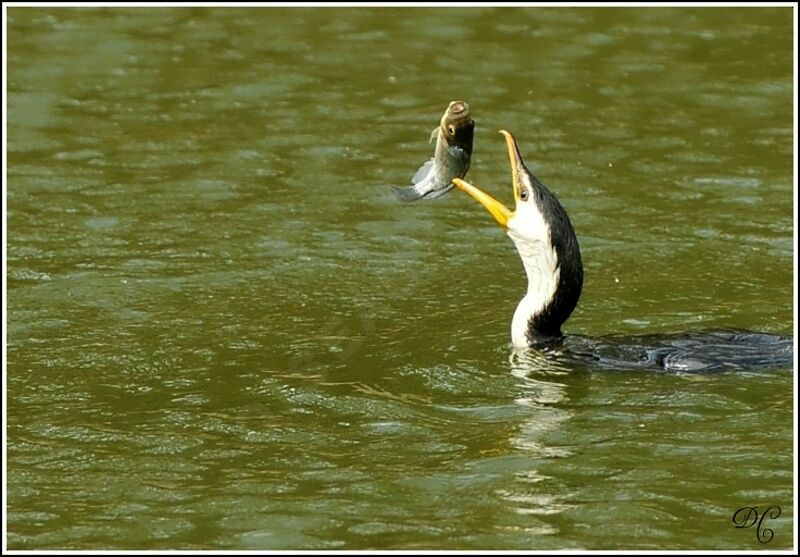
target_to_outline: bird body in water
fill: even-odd
[[[594,340],[573,336],[563,337],[562,326],[578,304],[583,284],[583,268],[577,236],[567,213],[556,197],[525,165],[514,137],[508,131],[500,131],[505,138],[511,169],[515,208],[514,212],[480,189],[458,178],[452,182],[480,203],[497,221],[513,241],[521,258],[528,280],[527,292],[517,306],[511,325],[511,339],[516,348],[536,348],[573,363],[582,362],[593,367],[621,369],[655,368],[674,371],[712,371],[732,369],[779,369],[793,366],[793,341],[789,337],[743,331],[704,331],[659,337],[652,335],[626,339],[612,338]]]

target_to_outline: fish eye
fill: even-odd
[[[455,130],[454,126],[450,125],[448,127],[448,131],[451,136],[455,134]]]
[[[519,196],[522,201],[527,201],[528,197],[528,191],[527,189],[523,187],[520,192],[520,194]]]

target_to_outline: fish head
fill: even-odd
[[[466,102],[458,100],[450,103],[440,122],[440,129],[441,135],[449,146],[453,146],[458,147],[471,154],[473,142],[475,124],[471,117],[469,106]]]

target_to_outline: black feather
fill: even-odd
[[[530,178],[534,199],[550,230],[550,240],[555,250],[560,271],[558,283],[553,297],[543,310],[531,317],[528,323],[527,337],[530,344],[538,344],[549,338],[557,338],[562,336],[561,327],[574,310],[580,297],[583,283],[583,269],[579,246],[573,226],[565,210],[553,193],[532,174],[526,167],[525,170]]]

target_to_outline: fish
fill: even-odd
[[[410,202],[422,199],[435,199],[449,192],[454,186],[452,179],[463,178],[469,170],[472,151],[475,124],[471,117],[469,106],[465,101],[457,100],[451,102],[441,119],[439,126],[431,132],[430,142],[436,137],[436,144],[434,156],[420,167],[411,179],[412,185],[404,187],[391,186],[400,200]]]

